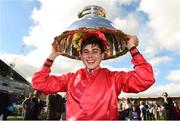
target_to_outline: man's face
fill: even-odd
[[[82,60],[84,64],[88,69],[92,69],[93,70],[99,68],[99,65],[104,56],[104,53],[101,53],[101,51],[99,47],[97,46],[99,45],[95,45],[90,44],[86,45],[82,50],[82,53],[80,53],[81,60]]]

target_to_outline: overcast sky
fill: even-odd
[[[0,59],[1,59],[8,64],[12,63],[15,64],[14,69],[23,76],[30,82],[34,72],[38,71],[50,53],[51,47],[54,37],[59,35],[68,28],[68,26],[78,19],[77,14],[82,8],[88,5],[98,5],[102,7],[106,10],[106,18],[114,23],[115,26],[126,33],[138,36],[140,43],[138,47],[140,51],[144,56],[152,65],[155,73],[156,83],[146,91],[138,94],[126,94],[124,93],[120,96],[134,96],[139,97],[146,96],[160,96],[162,92],[167,91],[172,96],[180,96],[179,89],[180,91],[180,16],[180,0],[102,0],[78,0],[0,0]],[[73,72],[80,68],[84,67],[81,62],[63,57],[58,57],[53,65],[52,74],[61,75],[62,73]],[[107,67],[111,70],[122,70],[127,71],[133,69],[133,65],[131,63],[131,57],[128,52],[126,55],[110,60],[102,62],[102,67]]]

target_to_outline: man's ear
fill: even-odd
[[[105,59],[104,58],[105,53],[103,53],[105,52],[101,53],[101,59]]]
[[[82,54],[80,50],[79,52],[79,56],[82,61]]]

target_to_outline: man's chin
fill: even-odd
[[[96,66],[87,66],[85,67],[89,70],[96,70],[96,69],[100,67],[98,66],[94,67]]]
[[[86,68],[89,70],[94,70],[96,68],[88,67]]]

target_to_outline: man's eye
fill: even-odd
[[[96,50],[93,50],[93,53],[98,53],[100,51]]]
[[[88,53],[88,51],[84,51],[83,53]]]

